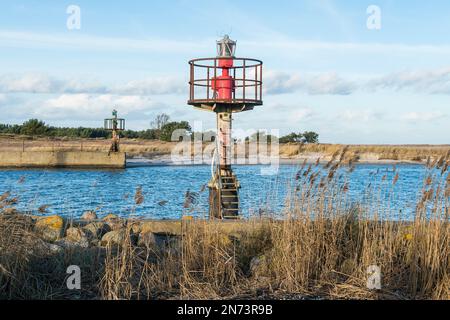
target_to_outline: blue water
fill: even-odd
[[[65,216],[79,217],[85,210],[96,210],[100,216],[113,213],[123,216],[136,216],[155,219],[172,218],[179,218],[184,214],[203,216],[207,214],[208,188],[201,192],[203,186],[210,178],[210,166],[144,166],[127,168],[123,170],[76,170],[72,169],[28,170],[0,170],[0,194],[9,190],[18,200],[17,209],[39,215],[37,209],[43,205],[49,205],[46,214],[59,214]],[[392,187],[392,180],[395,174],[392,165],[358,165],[353,172],[346,175],[348,182],[348,201],[359,202],[367,201],[373,194],[366,191],[369,184],[382,186],[378,197],[389,202],[389,211],[412,214],[426,174],[426,167],[419,165],[396,165],[399,179],[396,185]],[[285,207],[287,193],[295,189],[296,182],[295,176],[300,167],[294,165],[281,165],[276,175],[266,175],[261,172],[262,166],[235,166],[234,170],[242,186],[240,192],[242,215],[249,216],[263,211],[282,212]],[[188,212],[183,206],[186,190],[199,193],[198,202],[192,212]],[[135,190],[142,186],[144,200],[142,204],[136,205],[134,199]],[[387,175],[384,181],[379,177]]]

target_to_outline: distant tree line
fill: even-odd
[[[45,122],[37,119],[31,119],[20,125],[16,125],[0,124],[0,134],[10,134],[34,136],[57,137],[82,138],[111,138],[111,132],[102,128],[93,128],[79,127],[75,128],[67,127],[56,127],[47,125]],[[122,138],[172,141],[172,133],[177,129],[181,130],[180,138],[185,135],[192,138],[201,136],[208,141],[214,141],[215,137],[214,132],[192,132],[192,128],[187,121],[170,121],[170,117],[165,114],[159,114],[151,123],[149,129],[139,131],[131,130],[125,130],[120,133]],[[291,133],[278,139],[280,143],[319,143],[319,134],[308,131],[303,133]],[[264,141],[270,142],[277,138],[262,131],[258,131],[244,140],[246,141]]]
[[[279,138],[279,143],[305,143],[314,144],[319,142],[319,136],[317,133],[310,131],[306,131],[303,133],[296,133],[294,132],[287,135]],[[257,142],[261,141],[265,141],[270,142],[278,137],[269,135],[262,131],[257,131],[257,132],[248,137],[245,138],[246,141]]]
[[[314,144],[319,142],[319,135],[315,132],[310,131],[306,131],[303,133],[297,133],[293,132],[287,135],[280,138],[279,141],[281,143],[307,143]]]
[[[84,138],[111,138],[111,132],[102,128],[93,128],[79,127],[75,128],[67,127],[56,127],[47,125],[45,122],[37,119],[31,119],[19,125],[0,124],[0,134],[12,134],[34,136],[57,137]],[[138,131],[132,130],[125,130],[120,133],[121,137],[126,138],[133,138],[155,140],[171,141],[172,132],[177,129],[185,130],[186,134],[190,135],[191,128],[188,122],[184,121],[176,122],[177,121],[170,122],[168,116],[161,121],[152,123],[152,128],[145,130]]]

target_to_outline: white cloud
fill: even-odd
[[[4,75],[0,76],[0,92],[9,93],[106,93],[108,89],[100,84],[85,79],[85,80],[70,79],[66,80],[57,79],[41,73],[25,73],[27,74]]]
[[[405,90],[417,93],[434,94],[450,94],[450,66],[437,69],[429,70],[417,70],[405,71],[394,73],[378,78],[371,80],[367,83],[367,87],[372,90],[385,89],[398,90],[396,91]]]
[[[26,74],[21,77],[9,76],[5,76],[0,79],[0,87],[3,92],[13,93],[16,92],[25,92],[40,93],[53,91],[59,84],[48,77],[44,75],[34,74]]]
[[[188,83],[177,77],[166,76],[168,77],[161,77],[149,78],[141,80],[137,80],[131,81],[122,86],[119,86],[112,90],[113,91],[124,94],[152,95],[161,94],[180,94],[188,91]]]
[[[265,83],[264,87],[267,94],[277,94],[299,92],[304,92],[313,95],[350,95],[357,87],[353,82],[343,79],[335,73],[325,73],[313,75],[301,75],[297,73],[290,73],[272,71],[268,71],[264,79]]]
[[[347,109],[342,111],[342,113],[339,113],[338,118],[339,118],[344,121],[353,122],[351,123],[359,122],[363,122],[365,123],[376,120],[379,120],[383,118],[383,114],[379,112],[376,112],[372,110],[353,110]]]
[[[265,74],[263,87],[266,94],[303,93],[311,95],[348,95],[362,91],[394,90],[411,92],[423,94],[443,94],[450,95],[450,67],[443,67],[438,69],[409,71],[404,71],[381,76],[369,76],[365,74],[364,78],[344,77],[334,72],[312,74],[308,73],[302,74],[295,72],[290,73],[286,72],[268,70]],[[151,77],[129,81],[121,84],[109,85],[90,79],[60,79],[41,73],[28,73],[24,74],[14,74],[0,75],[0,93],[42,93],[55,94],[76,93],[99,94],[135,95],[187,94],[188,84],[185,78],[171,75]]]
[[[10,107],[21,101],[22,100],[18,97],[12,95],[6,94],[1,94],[0,92],[0,106]]]
[[[439,111],[431,111],[427,112],[412,112],[406,113],[401,116],[401,119],[406,121],[413,122],[423,122],[423,121],[427,122],[431,122],[439,120],[443,118],[447,117],[447,115]]]
[[[308,108],[299,108],[301,109],[296,109],[291,113],[290,118],[291,120],[298,121],[302,121],[311,120],[315,115],[314,111],[312,109]]]
[[[328,73],[322,74],[311,78],[306,85],[307,91],[311,94],[321,94],[344,95],[348,95],[352,93],[356,88],[355,84],[347,80],[342,79],[335,73]]]
[[[297,73],[291,73],[272,71],[268,71],[265,80],[265,92],[268,94],[277,94],[299,92],[303,92],[312,95],[348,95],[359,91],[368,90],[372,92],[382,90],[390,90],[410,92],[420,94],[441,94],[450,95],[450,67],[442,67],[442,68],[426,70],[415,70],[392,73],[384,76],[365,76],[358,79],[353,79],[345,78],[335,73],[307,74],[301,75]]]
[[[148,97],[144,96],[134,96],[103,94],[105,95],[77,94],[64,94],[57,97],[48,99],[43,102],[34,108],[33,112],[33,116],[45,119],[68,119],[72,118],[78,120],[102,119],[111,112],[112,108],[117,108],[122,116],[128,119],[141,119],[152,113],[156,110],[163,109],[167,109],[167,106],[154,101]]]
[[[98,94],[138,95],[178,94],[188,89],[187,81],[176,77],[170,76],[148,78],[141,80],[130,81],[124,84],[108,86],[91,80],[81,79],[58,79],[45,74],[37,73],[26,73],[28,74],[0,75],[0,92],[7,93],[32,93],[55,94],[73,94],[77,93]]]

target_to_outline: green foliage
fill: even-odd
[[[313,144],[319,142],[319,135],[316,133],[311,131],[307,131],[303,133],[297,133],[293,132],[287,135],[280,138],[279,141],[281,143],[309,143]]]
[[[49,127],[44,122],[37,119],[31,119],[23,123],[23,124],[21,128],[20,133],[26,135],[44,135],[49,131]]]
[[[302,135],[301,133],[297,133],[293,132],[289,134],[280,138],[279,141],[281,143],[297,143],[302,142]]]
[[[309,131],[307,131],[303,133],[303,141],[306,143],[312,143],[310,144],[318,143],[319,141],[319,135],[317,133]]]
[[[34,136],[62,137],[79,138],[110,138],[112,133],[102,128],[92,128],[80,127],[76,128],[64,127],[55,127],[46,125],[43,121],[36,119],[30,119],[21,125],[17,125],[0,124],[0,134],[18,134]],[[120,133],[121,137],[132,139],[138,139],[172,141],[172,136],[175,130],[182,130],[176,133],[175,140],[181,140],[183,136],[187,136],[191,135],[194,139],[191,127],[187,121],[174,122],[167,122],[169,119],[168,115],[162,114],[156,117],[152,124],[153,128],[139,131],[129,130],[125,130]],[[297,133],[293,132],[279,139],[279,143],[319,143],[319,135],[311,131],[307,131],[303,133]],[[245,138],[246,141],[264,141],[266,138],[268,143],[270,143],[278,138],[262,131],[258,131],[249,137]],[[215,134],[213,131],[201,133],[206,141],[214,141]]]
[[[200,132],[192,132],[191,135],[191,140],[194,141],[213,142],[215,141],[216,137],[216,132],[214,131],[208,130],[210,131]]]
[[[163,141],[172,141],[172,135],[175,134],[174,139],[175,141],[181,140],[182,137],[190,135],[192,130],[188,122],[186,121],[183,121],[179,122],[170,122],[162,126],[161,131],[160,129],[159,139]],[[180,130],[176,132],[175,131],[175,130]]]
[[[267,135],[266,132],[262,131],[257,131],[257,132],[248,137],[245,138],[245,141],[254,142],[264,142],[271,143],[272,141],[276,141],[278,138],[275,136],[271,135]]]
[[[0,133],[7,134],[18,134],[34,136],[60,137],[79,138],[110,138],[111,134],[109,131],[102,128],[92,128],[80,127],[76,128],[47,126],[44,122],[36,119],[31,119],[20,125],[14,125],[0,124]],[[141,131],[126,130],[121,132],[122,137],[131,139],[135,138],[146,139],[157,139],[157,130],[153,129],[149,129]]]

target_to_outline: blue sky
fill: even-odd
[[[115,105],[131,129],[145,129],[156,114],[166,111],[174,120],[203,121],[203,129],[213,128],[215,122],[212,114],[195,110],[186,104],[188,96],[188,59],[215,56],[215,40],[227,33],[238,42],[237,55],[264,60],[264,105],[250,112],[235,115],[235,127],[245,129],[278,129],[283,133],[308,130],[318,131],[322,142],[337,143],[411,143],[445,144],[450,136],[450,2],[437,0],[428,2],[399,0],[383,1],[346,0],[248,1],[68,1],[53,0],[19,1],[1,0],[0,8],[0,123],[20,123],[34,116],[54,125],[83,126],[102,126],[102,120]],[[67,30],[68,5],[78,5],[81,10],[81,30]],[[377,5],[381,10],[381,30],[369,30],[366,25],[369,5]]]

